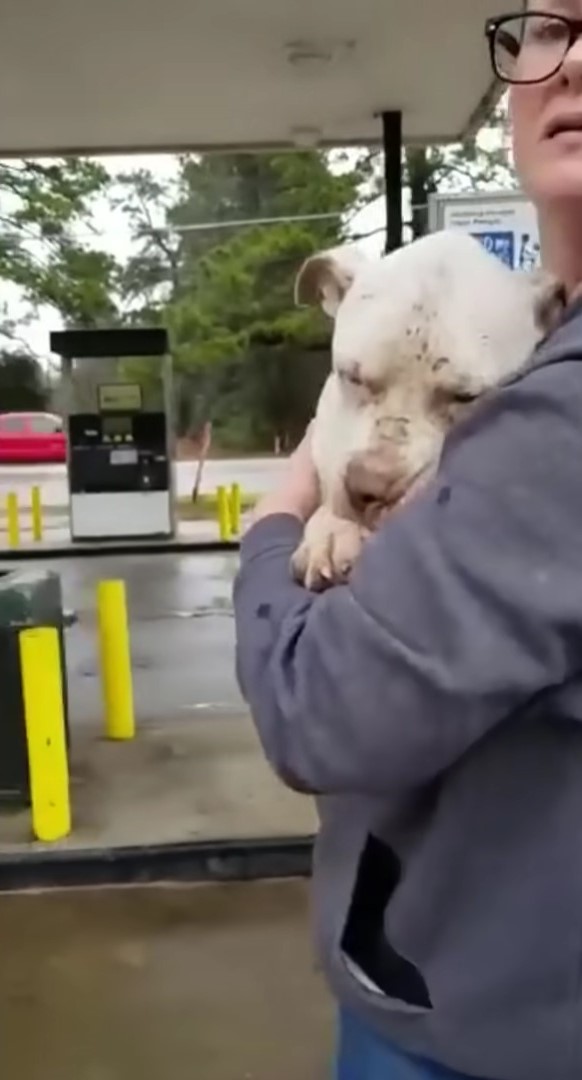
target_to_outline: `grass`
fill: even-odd
[[[183,521],[212,520],[217,519],[217,498],[215,494],[200,494],[194,504],[190,498],[182,496],[177,501],[178,518]],[[257,496],[241,494],[241,509],[243,513],[253,508],[257,500]]]

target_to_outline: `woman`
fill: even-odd
[[[580,1080],[582,1072],[582,303],[573,300],[561,326],[537,351],[530,369],[473,414],[450,439],[436,480],[397,513],[368,543],[348,584],[315,597],[289,579],[289,558],[319,497],[307,436],[295,454],[279,489],[263,499],[244,541],[235,593],[239,678],[271,765],[291,787],[317,795],[321,821],[313,875],[318,936],[324,968],[340,1005],[339,1080],[417,1080],[428,1077],[495,1080]],[[491,24],[488,30],[496,73],[510,83],[516,162],[523,186],[538,208],[545,263],[574,291],[582,275],[582,0],[545,1],[550,14],[519,14]]]

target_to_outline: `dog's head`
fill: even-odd
[[[296,283],[296,301],[300,304],[319,303],[333,320],[332,365],[348,415],[354,415],[357,445],[352,444],[345,474],[346,488],[353,508],[371,524],[383,509],[395,505],[424,472],[435,467],[448,429],[489,390],[523,366],[536,345],[556,324],[566,303],[564,289],[545,272],[526,274],[510,270],[472,238],[458,232],[442,232],[423,238],[383,258],[368,260],[352,247],[339,248],[310,257],[301,268]]]

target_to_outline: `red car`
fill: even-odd
[[[60,463],[66,461],[67,442],[62,419],[54,414],[25,412],[18,412],[0,414],[0,462],[19,464],[30,462],[38,463],[43,462]]]

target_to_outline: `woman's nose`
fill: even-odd
[[[563,78],[575,89],[582,89],[582,36],[578,36],[577,40],[572,45],[567,54],[563,63],[562,72]]]

